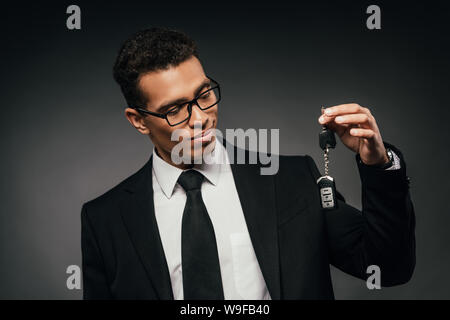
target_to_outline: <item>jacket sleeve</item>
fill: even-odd
[[[325,217],[330,261],[332,265],[349,274],[364,280],[368,279],[367,267],[374,264],[380,268],[382,286],[390,286],[402,284],[408,282],[412,276],[415,266],[416,259],[415,252],[415,214],[409,191],[409,179],[406,175],[406,165],[401,152],[391,144],[384,142],[385,147],[389,147],[399,156],[401,163],[400,170],[385,170],[365,165],[360,160],[359,155],[355,155],[361,180],[362,194],[362,211],[347,204],[341,193],[337,192],[338,208],[333,210],[323,210]],[[317,180],[320,174],[314,161],[310,156],[306,156],[314,178]]]
[[[92,227],[87,213],[86,204],[84,204],[81,213],[81,237],[82,259],[83,287],[83,299],[87,300],[100,299],[110,299],[112,298],[110,293],[104,268],[103,259]]]

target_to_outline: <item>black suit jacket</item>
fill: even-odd
[[[406,165],[401,152],[391,144],[385,142],[401,159],[401,169],[393,171],[374,168],[362,164],[358,154],[356,158],[362,186],[362,212],[346,203],[342,195],[338,193],[338,210],[322,210],[316,181],[320,174],[311,156],[279,156],[279,172],[275,175],[260,175],[261,164],[230,164],[252,243],[264,278],[272,299],[334,299],[330,271],[330,264],[349,274],[362,279],[367,279],[366,266],[377,265],[381,268],[381,286],[391,286],[405,283],[411,278],[415,265],[415,214],[409,191],[409,179],[406,175]],[[83,286],[85,299],[173,299],[170,277],[154,213],[152,178],[152,161],[151,156],[147,163],[137,172],[101,196],[84,204],[81,212]],[[236,148],[225,141],[226,148]]]

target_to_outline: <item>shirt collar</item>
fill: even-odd
[[[155,146],[153,150],[152,164],[154,173],[157,181],[166,197],[170,199],[172,195],[178,179],[181,174],[184,170],[183,170],[172,165],[163,160],[156,152]],[[220,143],[216,141],[212,155],[213,163],[207,164],[204,160],[202,164],[195,164],[192,169],[194,169],[202,173],[209,182],[215,186],[218,184],[221,170],[221,165],[225,164],[224,157],[224,146]]]

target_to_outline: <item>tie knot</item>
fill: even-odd
[[[195,170],[189,170],[183,172],[178,179],[178,182],[183,188],[186,192],[197,189],[200,189],[203,181],[204,177],[201,173]]]

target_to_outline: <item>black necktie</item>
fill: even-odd
[[[182,271],[184,299],[188,300],[207,299],[212,299],[223,300],[224,296],[216,240],[213,226],[201,195],[201,185],[204,177],[200,172],[193,170],[183,171],[179,178],[178,182],[186,192],[187,197],[187,201],[184,209],[182,221]]]

